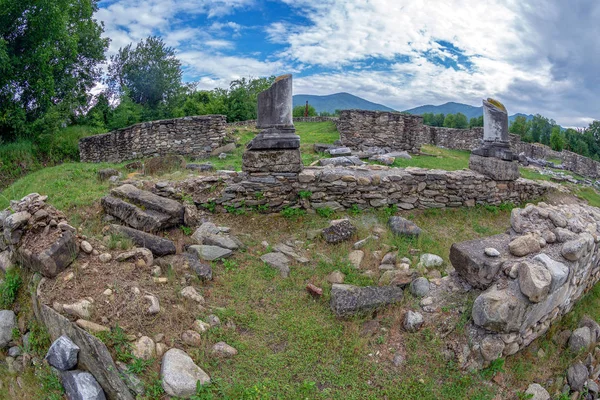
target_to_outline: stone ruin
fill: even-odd
[[[508,114],[506,108],[499,102],[493,99],[483,100],[484,120],[484,134],[482,146],[472,151],[469,162],[469,168],[485,175],[489,176],[495,180],[506,181],[517,180],[519,176],[518,163],[513,161],[518,158],[511,151],[508,130]]]

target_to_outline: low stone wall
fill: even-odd
[[[342,110],[337,126],[342,143],[350,148],[359,149],[373,147],[388,148],[394,150],[402,150],[417,153],[423,143],[423,118],[420,116],[389,112],[358,110]]]
[[[519,136],[515,135],[510,135],[517,138],[514,143],[511,143],[516,154],[523,153],[525,156],[536,159],[557,159],[561,160],[564,169],[586,177],[595,178],[600,178],[600,163],[587,157],[565,150],[558,152],[545,145],[537,143],[529,143],[521,142]]]
[[[294,123],[311,122],[327,122],[331,121],[332,122],[337,123],[339,119],[338,117],[330,117],[315,116],[311,117],[294,117],[293,120]],[[247,120],[245,121],[240,121],[228,123],[229,126],[255,126],[257,121],[258,120]]]
[[[406,210],[415,209],[473,206],[477,204],[499,204],[505,202],[519,203],[539,198],[557,185],[547,182],[536,182],[524,179],[508,182],[497,182],[485,176],[469,170],[453,171],[429,170],[417,168],[392,168],[380,166],[359,167],[307,167],[299,174],[287,173],[254,173],[232,172],[214,176],[193,178],[180,184],[180,189],[192,195],[196,203],[205,203],[214,201],[217,206],[255,207],[266,212],[276,212],[285,207],[302,205],[306,208],[316,208],[327,207],[335,210],[346,209],[356,206],[362,209],[383,207],[393,205]],[[214,193],[214,182],[224,182],[220,193]],[[310,193],[308,197],[300,199],[299,192]]]
[[[431,144],[440,147],[458,150],[467,150],[471,151],[479,147],[483,138],[483,128],[479,127],[471,129],[458,129],[438,127],[428,126],[424,125],[423,128],[423,133],[421,142],[424,144]]]
[[[213,149],[223,145],[226,134],[226,117],[222,115],[206,115],[148,122],[138,124],[105,134],[92,136],[80,139],[79,143],[80,157],[81,162],[120,162],[133,159],[160,155],[173,154],[196,156],[208,156]]]
[[[600,208],[579,205],[550,206],[540,202],[537,206],[529,205],[523,209],[513,209],[511,216],[511,228],[509,233],[472,241],[454,244],[451,249],[450,258],[459,275],[472,286],[482,291],[475,300],[472,311],[473,324],[470,331],[472,352],[488,362],[500,357],[514,354],[548,331],[552,324],[570,311],[583,294],[594,286],[600,279],[600,237],[598,231],[600,220]],[[487,248],[494,248],[499,252],[494,256],[488,256],[483,250]]]

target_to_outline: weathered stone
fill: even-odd
[[[0,252],[0,270],[4,272],[5,272],[11,268],[12,268],[13,264],[12,259],[12,253],[8,250]],[[0,241],[1,243],[2,239],[0,236]]]
[[[350,221],[346,219],[331,221],[329,227],[323,229],[322,233],[324,238],[326,242],[334,244],[350,239],[357,229],[352,225]]]
[[[17,322],[15,314],[12,310],[0,310],[0,349],[4,348],[9,344],[12,339],[13,330],[17,326]]]
[[[210,234],[203,237],[203,244],[216,246],[227,249],[232,250],[237,250],[239,247],[238,243],[229,237],[218,235]]]
[[[199,319],[195,320],[192,326],[192,329],[197,332],[199,333],[203,333],[207,331],[211,326],[207,323],[201,320],[197,320]]]
[[[73,371],[63,371],[60,375],[61,379],[66,395],[69,400],[105,400],[106,398],[104,391],[92,374],[88,372],[77,370]]]
[[[187,330],[182,333],[181,338],[184,344],[185,344],[192,347],[199,347],[202,345],[202,341],[201,337],[198,332],[197,332],[193,330]]]
[[[84,253],[88,254],[92,253],[93,249],[92,245],[88,242],[84,240],[85,241],[82,241],[80,245],[81,249]]]
[[[587,327],[590,329],[591,337],[591,342],[595,343],[599,341],[600,339],[600,324],[599,324],[594,320],[590,317],[586,315],[580,321],[578,325],[580,327]]]
[[[500,257],[501,254],[500,253],[497,249],[490,247],[488,247],[484,249],[484,254],[489,257]]]
[[[12,231],[18,229],[27,224],[27,223],[31,217],[30,213],[26,211],[19,211],[21,212],[16,212],[8,216],[4,221],[4,225],[5,229]]]
[[[331,297],[330,306],[333,312],[339,317],[344,317],[360,313],[371,311],[377,308],[397,302],[402,299],[402,289],[395,286],[376,287],[372,286],[364,287],[358,287],[350,285],[338,284],[333,284],[331,291]]]
[[[127,262],[143,260],[146,267],[151,267],[154,262],[154,258],[152,252],[148,249],[140,247],[118,254],[114,259],[119,262],[124,262],[129,261]]]
[[[403,326],[406,331],[411,332],[415,332],[420,329],[424,322],[424,318],[420,313],[409,310],[405,315]]]
[[[540,265],[523,261],[519,266],[519,286],[522,293],[528,297],[531,302],[538,303],[546,299],[549,293],[552,281],[552,277],[548,269]]]
[[[309,294],[314,297],[318,297],[322,296],[323,292],[323,289],[311,283],[309,283],[306,285],[306,289]]]
[[[224,342],[217,342],[212,348],[211,353],[216,356],[223,357],[230,357],[234,356],[238,354],[238,352],[236,349]]]
[[[526,256],[526,255],[539,252],[541,249],[539,241],[532,235],[522,235],[524,236],[519,236],[512,240],[509,244],[509,249],[510,253],[518,257]]]
[[[261,256],[260,259],[264,262],[271,267],[279,270],[282,278],[288,278],[290,271],[289,264],[289,260],[284,254],[277,252],[271,252],[273,253],[268,253]]]
[[[324,166],[332,165],[333,166],[360,166],[366,164],[356,156],[349,156],[345,157],[341,157],[327,158],[319,160],[319,165]]]
[[[149,303],[150,304],[147,310],[147,313],[151,315],[155,315],[159,313],[160,311],[160,305],[158,297],[157,297],[153,295],[145,295],[144,297]]]
[[[427,254],[422,254],[420,257],[420,264],[427,268],[433,268],[441,266],[443,263],[443,259],[439,256],[433,254],[425,253]]]
[[[99,170],[97,174],[100,181],[105,181],[107,180],[113,176],[120,176],[120,172],[118,170],[111,168],[106,168],[108,169],[103,169]]]
[[[505,344],[503,340],[497,337],[493,336],[486,336],[482,341],[480,347],[483,358],[487,361],[492,361],[497,359],[501,357],[505,347]]]
[[[587,251],[588,240],[582,237],[569,241],[563,244],[561,251],[562,256],[566,258],[567,260],[572,261],[576,261],[580,259],[585,251]]]
[[[249,173],[264,173],[268,172],[275,173],[298,173],[302,171],[303,166],[299,149],[291,149],[287,150],[260,150],[244,151],[242,159],[242,170]]]
[[[205,245],[193,245],[189,247],[189,251],[192,251],[196,253],[201,260],[211,261],[229,257],[233,254],[232,250],[222,248],[217,246]]]
[[[162,386],[168,396],[174,396],[184,398],[188,398],[194,395],[196,392],[197,383],[204,385],[210,383],[210,377],[194,363],[192,359],[183,351],[173,347],[164,354],[161,365],[161,374]]]
[[[589,372],[585,366],[579,362],[579,363],[575,364],[568,368],[567,373],[567,380],[569,385],[573,391],[577,391],[581,392],[583,390],[585,382],[587,381]]]
[[[550,395],[547,390],[540,385],[536,383],[534,383],[529,385],[529,386],[525,392],[526,395],[530,395],[529,399],[532,400],[550,400]]]
[[[359,269],[361,266],[364,256],[364,252],[361,250],[352,250],[348,255],[348,259],[350,263],[354,268]]]
[[[111,330],[107,327],[90,321],[82,319],[79,319],[75,321],[76,325],[85,330],[91,333],[96,334],[102,332],[107,332]]]
[[[209,235],[215,235],[220,233],[219,229],[214,223],[210,222],[205,222],[199,227],[198,227],[191,237],[195,242],[199,244],[203,244],[204,238]]]
[[[217,156],[221,154],[222,153],[230,153],[234,151],[235,151],[236,147],[235,143],[230,143],[223,146],[218,147],[212,150],[211,153],[212,156]]]
[[[48,278],[53,278],[69,266],[77,257],[79,253],[79,247],[75,235],[69,231],[65,231],[57,241],[49,247],[40,251],[38,249],[34,252],[27,248],[20,247],[17,252],[17,258],[20,263],[31,270],[39,273]]]
[[[397,216],[391,216],[388,220],[388,224],[392,233],[396,235],[417,236],[421,234],[421,229],[415,224],[411,221],[401,217]]]
[[[188,287],[183,288],[180,293],[182,297],[189,299],[196,302],[202,305],[205,301],[204,297],[199,294],[196,290],[196,289],[190,286],[186,286]]]
[[[63,335],[53,342],[48,351],[45,358],[51,366],[61,371],[65,371],[73,369],[77,363],[79,348],[74,342],[66,336]]]
[[[473,305],[472,314],[474,323],[479,326],[495,332],[508,332],[519,329],[523,320],[523,314],[525,310],[525,306],[516,296],[505,289],[499,290],[495,285],[491,285],[487,290],[477,297]]]
[[[569,339],[568,344],[569,348],[572,352],[577,353],[583,350],[587,350],[590,346],[592,342],[591,331],[589,327],[584,326],[574,330]]]
[[[90,319],[93,309],[93,303],[85,299],[81,300],[71,304],[63,304],[62,308],[64,312],[68,314],[79,318],[86,319]]]
[[[174,242],[170,240],[144,232],[140,230],[118,225],[111,225],[111,230],[113,233],[122,235],[131,239],[136,245],[150,250],[154,255],[158,257],[176,253],[176,248]]]
[[[545,266],[551,276],[551,282],[550,293],[554,292],[564,285],[567,281],[569,272],[569,268],[564,264],[557,261],[551,259],[548,255],[544,254],[539,254],[532,259],[539,262]]]
[[[134,343],[132,351],[133,355],[138,358],[145,360],[150,360],[156,357],[155,349],[156,349],[154,341],[150,337],[146,336],[142,336]]]
[[[496,181],[514,181],[520,177],[518,166],[518,163],[511,161],[507,161],[492,157],[483,157],[472,153],[469,159],[469,168],[472,170],[480,173],[491,178]]]
[[[460,276],[468,282],[472,286],[479,289],[486,289],[496,278],[502,265],[501,260],[491,259],[486,255],[481,253],[481,248],[488,248],[500,249],[505,252],[508,251],[509,236],[505,234],[501,234],[485,238],[455,243],[451,246],[450,253],[450,261]]]
[[[422,297],[426,296],[429,292],[430,288],[429,281],[426,279],[428,278],[420,277],[411,282],[410,286],[410,290],[413,295],[417,297]]]
[[[120,375],[127,386],[131,391],[140,396],[144,394],[145,392],[144,382],[136,375],[129,371],[129,367],[125,364],[121,362],[117,361],[116,364],[119,371]]]
[[[341,272],[337,270],[332,272],[327,276],[327,281],[332,284],[340,284],[344,283],[345,275]]]

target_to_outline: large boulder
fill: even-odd
[[[68,230],[64,230],[57,241],[44,249],[30,248],[26,246],[21,246],[16,252],[18,261],[24,266],[49,278],[53,278],[67,268],[77,257],[79,253],[79,246],[75,234]]]
[[[450,251],[450,260],[457,273],[472,286],[478,289],[485,289],[491,285],[496,279],[501,269],[502,261],[501,257],[491,257],[485,254],[484,249],[489,248],[497,249],[501,255],[508,253],[508,244],[511,238],[506,234],[502,234],[480,239],[473,240],[452,244]]]
[[[575,364],[568,368],[567,373],[567,380],[569,385],[573,391],[582,392],[584,385],[588,378],[589,372],[586,366],[580,362]]]
[[[198,383],[202,385],[210,383],[210,377],[199,367],[195,364],[190,356],[180,349],[172,348],[165,353],[162,360],[161,369],[161,373],[162,387],[169,396],[174,396],[184,398],[188,398],[196,394],[196,388]]]
[[[420,235],[422,231],[416,224],[411,221],[401,217],[397,216],[391,216],[388,220],[388,225],[393,234],[397,235],[412,236],[416,236]]]
[[[584,326],[574,330],[569,339],[568,344],[569,349],[573,352],[576,353],[589,348],[592,342],[592,336],[590,328],[586,326]]]
[[[174,242],[170,240],[157,236],[135,229],[123,226],[111,224],[111,230],[113,233],[122,235],[131,239],[136,245],[150,250],[157,257],[168,255],[176,253],[176,247]]]
[[[64,387],[66,396],[70,400],[105,400],[106,398],[104,391],[92,374],[88,372],[77,370],[73,371],[67,371],[61,372],[61,381]]]
[[[395,303],[401,300],[403,295],[402,289],[397,286],[389,286],[377,287],[373,286],[361,287],[343,284],[332,284],[330,306],[333,312],[339,317],[345,317],[372,311],[380,307]]]
[[[76,365],[80,348],[67,337],[63,335],[53,342],[48,351],[45,358],[49,364],[59,370],[63,371],[72,370]]]
[[[15,313],[11,310],[0,310],[0,349],[6,348],[12,339],[13,330],[16,326],[17,323]]]

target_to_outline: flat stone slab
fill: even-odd
[[[403,292],[401,288],[397,286],[387,286],[377,287],[375,286],[361,287],[343,284],[332,284],[330,306],[337,317],[346,317],[358,314],[366,313],[387,305],[395,303],[401,300],[403,296]]]
[[[53,244],[49,247],[39,252],[35,253],[28,249],[22,247],[17,250],[17,258],[21,264],[29,268],[33,271],[38,272],[48,278],[53,278],[68,267],[77,257],[79,253],[79,247],[75,236],[72,232],[67,230],[62,232],[62,236]]]
[[[282,277],[286,279],[289,275],[290,269],[288,265],[290,261],[284,254],[277,252],[271,252],[273,253],[268,253],[261,256],[260,259],[264,262],[271,267],[279,270]]]
[[[158,212],[150,210],[144,210],[119,198],[111,196],[107,196],[101,199],[101,203],[106,213],[118,219],[132,228],[148,232],[156,232],[161,230],[168,226],[170,218],[168,215]]]
[[[174,242],[170,240],[157,236],[135,229],[123,226],[113,224],[110,228],[113,233],[125,236],[129,238],[138,246],[149,249],[154,255],[159,257],[176,253],[176,247]]]
[[[469,168],[474,171],[478,172],[497,181],[514,181],[520,177],[519,170],[519,163],[511,161],[506,161],[493,157],[483,157],[472,153],[469,160]]]
[[[189,247],[189,251],[193,251],[197,254],[200,259],[207,261],[211,261],[216,260],[222,258],[226,258],[232,255],[233,251],[229,249],[222,248],[217,246],[209,245],[193,245]]]
[[[508,245],[510,241],[509,235],[505,234],[498,234],[490,237],[457,243],[455,243],[451,246],[449,258],[453,266],[461,277],[467,281],[472,286],[479,289],[485,289],[495,281],[502,265],[502,255],[509,255]],[[485,254],[485,248],[494,248],[500,253],[500,257],[491,257]]]
[[[356,156],[341,156],[339,157],[320,159],[318,163],[322,166],[332,165],[335,166],[360,166],[366,164]]]
[[[149,191],[139,189],[131,184],[126,184],[113,189],[110,193],[114,196],[127,200],[132,203],[143,207],[148,210],[154,210],[167,215],[173,218],[173,223],[183,223],[184,208],[182,204],[174,200],[159,196]]]

